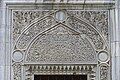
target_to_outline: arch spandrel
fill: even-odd
[[[51,14],[51,11],[48,10],[44,11],[27,11],[29,10],[21,11],[22,10],[18,11],[20,10],[17,10],[13,11],[12,15],[13,13],[13,36],[14,44],[15,42],[20,35],[21,35],[23,31],[26,27],[27,26],[31,24],[37,20],[38,18],[42,18],[48,15],[49,14]]]
[[[70,64],[77,63],[75,64],[89,63],[94,64],[92,63],[96,64],[97,63],[96,54],[94,49],[90,43],[85,36],[80,35],[80,33],[74,31],[66,26],[65,26],[61,24],[58,25],[43,33],[38,35],[35,39],[36,40],[32,41],[31,45],[29,45],[29,48],[28,48],[25,60],[25,64],[27,61],[27,63],[31,63],[33,62],[47,64],[45,63],[51,64],[49,63],[54,64],[58,63],[63,64]]]
[[[81,19],[90,24],[99,31],[102,35],[102,37],[103,35],[105,39],[107,42],[109,37],[108,33],[109,35],[108,30],[108,21],[109,17],[108,19],[109,13],[109,12],[105,10],[104,12],[104,10],[102,11],[97,10],[99,11],[91,11],[93,10],[89,11],[85,10],[87,11],[81,11],[77,10],[79,11],[68,11],[68,13],[73,14],[79,18],[80,19]]]

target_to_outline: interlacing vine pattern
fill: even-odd
[[[26,26],[32,23],[32,21],[38,18],[41,18],[45,16],[46,15],[50,14],[50,11],[14,11],[13,14],[13,37],[14,41],[21,35],[22,31],[25,27]],[[46,24],[44,20],[42,24]],[[39,22],[38,26],[40,24]],[[36,25],[37,25],[37,24],[36,23]],[[41,26],[42,26],[42,25],[41,24]]]
[[[80,18],[84,19],[86,21],[92,25],[94,26],[92,27],[94,27],[104,36],[105,40],[109,41],[108,40],[109,35],[108,32],[108,11],[69,11],[70,14],[73,14]]]
[[[93,28],[90,28],[92,27],[83,23],[80,23],[79,20],[73,17],[69,17],[71,18],[68,18],[68,23],[69,21],[68,25],[69,25],[74,29],[82,34],[87,35],[85,36],[89,36],[87,37],[92,41],[95,46],[96,49],[103,49],[104,47],[104,41],[101,37],[99,33]]]
[[[13,64],[14,80],[21,80],[21,69],[21,63],[25,65],[25,66],[29,66],[28,71],[30,75],[28,76],[32,76],[32,73],[34,74],[34,70],[35,70],[37,69],[41,71],[42,70],[43,70],[39,65],[44,64],[72,64],[77,64],[81,65],[86,64],[84,65],[90,64],[90,66],[94,64],[95,65],[92,69],[97,69],[96,65],[99,63],[100,64],[103,62],[109,65],[108,63],[109,59],[108,46],[107,44],[109,36],[108,33],[108,11],[90,11],[70,10],[41,10],[33,11],[25,10],[19,11],[13,11],[13,17],[12,19],[13,23],[12,32],[13,40],[12,38],[14,49],[14,56],[12,62],[15,64]],[[107,73],[108,75],[109,69],[107,69],[105,64],[103,67],[101,64],[99,68],[100,80],[107,80],[109,79]],[[93,71],[95,72],[88,71],[91,70],[87,67],[85,67],[85,71],[83,68],[84,71],[89,72],[84,74],[92,74],[93,77],[90,79],[94,80],[97,73],[96,70]],[[98,53],[101,55],[107,55],[106,59],[108,60],[102,61],[101,62],[102,59],[99,60],[98,57],[99,57]],[[16,53],[21,55],[21,60],[15,61],[14,57],[16,57]],[[38,65],[36,65],[35,69],[31,68],[33,67],[25,64],[34,64],[33,63]],[[45,68],[49,71],[53,68],[48,68],[51,69]],[[31,80],[32,77],[30,77],[26,80]],[[55,71],[57,71],[60,69],[54,65],[56,69],[58,68],[58,70]],[[66,65],[67,69],[69,70],[69,69],[68,65]],[[76,70],[77,72],[77,68],[75,66]],[[55,13],[60,12],[57,14]],[[19,53],[16,52],[19,51]]]

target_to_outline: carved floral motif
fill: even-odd
[[[98,31],[99,29],[99,31],[104,37],[108,42],[108,35],[109,37],[108,32],[108,11],[69,11],[69,13],[75,15],[79,17],[77,18],[82,18],[83,19],[94,26],[94,29],[95,27]]]
[[[21,34],[23,29],[24,29],[26,25],[28,25],[34,20],[38,18],[42,18],[43,17],[50,12],[48,11],[13,11],[13,38],[15,41],[18,37],[19,35],[20,37],[20,33]]]

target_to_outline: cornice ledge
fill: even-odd
[[[21,4],[96,4],[100,5],[104,4],[102,5],[109,4],[115,4],[115,1],[83,1],[85,0],[79,1],[66,1],[66,0],[62,2],[54,1],[47,1],[45,2],[41,0],[37,1],[38,0],[11,0],[13,1],[9,0],[5,0],[1,2],[4,4],[18,4],[16,5]]]

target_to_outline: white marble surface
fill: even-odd
[[[4,80],[4,66],[0,66],[0,80]]]
[[[5,29],[4,27],[6,26],[4,25],[2,19],[3,21],[3,9],[1,4],[0,6],[0,80],[6,80],[4,79],[5,75],[4,77],[5,64],[4,60],[5,58],[4,57],[5,51],[4,53],[5,49],[5,45],[4,41],[6,41],[4,39],[5,35],[4,37],[5,32],[4,28]]]

